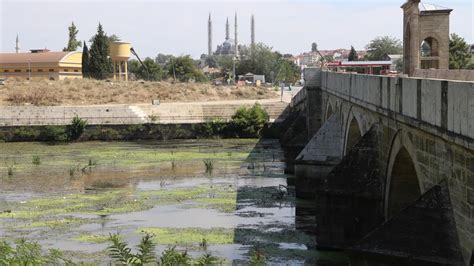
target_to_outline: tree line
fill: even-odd
[[[450,34],[449,47],[449,69],[474,69],[474,58],[470,52],[470,45],[461,37],[455,33]],[[384,60],[387,54],[403,54],[403,44],[399,39],[389,36],[385,36],[383,37],[378,37],[372,40],[366,47],[367,53],[363,60],[373,61]],[[352,45],[351,50],[348,56],[348,61],[358,61],[358,54]],[[403,65],[401,60],[395,64],[397,64],[397,69]],[[313,42],[312,49],[315,47]],[[423,46],[422,48],[422,54],[423,52]]]

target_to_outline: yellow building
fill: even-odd
[[[31,50],[31,53],[0,53],[0,78],[18,77],[27,78],[36,78],[34,77],[47,78],[53,80],[62,80],[67,78],[78,79],[82,79],[82,52],[51,52],[45,49],[43,50]]]

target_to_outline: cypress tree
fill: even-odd
[[[356,61],[358,60],[358,56],[356,51],[353,46],[351,46],[351,50],[348,57],[348,61]]]
[[[84,41],[83,45],[82,60],[82,69],[83,77],[89,77],[90,70],[89,69],[89,53],[88,48],[85,41]]]
[[[89,75],[94,78],[99,79],[103,79],[107,78],[107,76],[111,71],[112,67],[111,60],[108,58],[109,54],[109,41],[107,36],[103,30],[102,25],[99,23],[97,34],[93,37],[91,46],[90,50],[89,65],[88,64],[89,71]]]

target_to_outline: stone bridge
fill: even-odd
[[[473,265],[474,235],[474,82],[377,76],[328,72],[313,68],[305,69],[305,88],[294,97],[291,106],[293,113],[288,128],[282,138],[290,156],[294,159],[287,170],[295,174],[297,196],[313,200],[316,207],[316,235],[318,247],[343,249],[348,253],[353,265]]]

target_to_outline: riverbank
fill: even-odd
[[[8,79],[3,86],[0,86],[0,106],[23,105],[48,106],[69,106],[115,104],[138,104],[149,103],[153,100],[159,100],[163,102],[185,102],[231,100],[254,99],[264,99],[279,98],[279,93],[270,88],[247,86],[243,87],[229,86],[215,86],[208,83],[173,82],[163,81],[158,82],[142,81],[111,81],[87,79],[53,81],[42,79],[25,80],[21,79]]]

